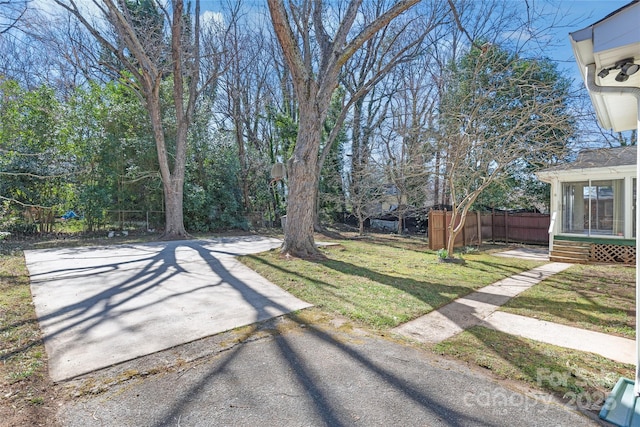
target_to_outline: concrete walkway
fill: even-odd
[[[636,364],[636,350],[635,341],[620,337],[540,320],[504,312],[496,311],[487,317],[482,325],[502,332],[562,347],[598,354],[621,363]]]
[[[550,344],[587,352],[592,352],[622,363],[635,364],[635,341],[619,337],[512,314],[495,311],[501,306],[514,297],[552,275],[567,269],[571,264],[553,262],[502,280],[456,300],[426,315],[394,328],[393,332],[420,342],[431,343],[439,343],[473,326],[480,325],[513,335],[531,339]],[[544,259],[538,251],[529,253],[525,248],[500,254],[498,256],[510,256],[540,260]]]

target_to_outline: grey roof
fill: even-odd
[[[623,166],[636,165],[637,146],[624,146],[622,147],[599,149],[590,149],[580,151],[574,162],[566,163],[542,170],[541,172],[548,172],[566,170]]]

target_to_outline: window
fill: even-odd
[[[588,235],[607,235],[624,236],[624,180],[615,180],[589,181],[569,183],[564,183],[562,191],[563,233],[576,233]]]

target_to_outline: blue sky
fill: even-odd
[[[510,0],[515,7],[522,10],[524,20],[527,12],[526,6],[529,5],[533,9],[542,10],[546,19],[537,22],[539,27],[547,27],[553,25],[553,28],[544,29],[542,33],[543,37],[549,44],[543,51],[544,55],[557,62],[560,68],[567,71],[571,77],[577,80],[581,79],[573,54],[569,40],[569,33],[583,28],[601,19],[624,5],[629,4],[631,0]],[[203,12],[218,12],[222,8],[234,4],[234,0],[201,0],[201,8]],[[260,10],[264,17],[268,16],[266,0],[243,0],[244,4],[250,9],[254,8]],[[53,3],[49,0],[36,0],[32,3],[46,9],[51,8]],[[523,55],[527,56],[527,52],[523,51]],[[482,0],[470,0],[481,2]],[[85,4],[82,0],[79,4]]]
[[[562,68],[569,70],[575,78],[581,78],[577,67],[569,39],[569,33],[582,29],[598,21],[614,11],[625,5],[630,3],[630,0],[619,1],[617,0],[557,0],[556,2],[560,18],[561,25],[557,28],[553,30],[553,38],[558,40],[558,44],[556,48],[552,49],[548,52],[548,56],[553,60],[558,62]],[[528,0],[534,2],[537,0]]]
[[[569,39],[569,33],[583,28],[601,19],[610,13],[629,3],[632,0],[511,0],[515,7],[521,8],[525,15],[527,2],[531,8],[543,10],[546,19],[540,24],[555,25],[546,35],[550,40],[551,44],[550,48],[545,50],[545,54],[553,60],[558,62],[561,68],[568,70],[574,78],[581,78],[574,59]],[[227,4],[229,0],[201,0],[202,10],[219,11],[223,4]],[[246,5],[262,9],[266,14],[266,0],[244,0]]]

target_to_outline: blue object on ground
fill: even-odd
[[[613,389],[602,408],[599,415],[604,420],[621,427],[640,427],[640,405],[637,405],[637,398],[634,392],[634,381],[626,378],[620,378]]]
[[[73,210],[71,210],[67,212],[60,218],[67,220],[72,219],[79,219],[79,217]]]

